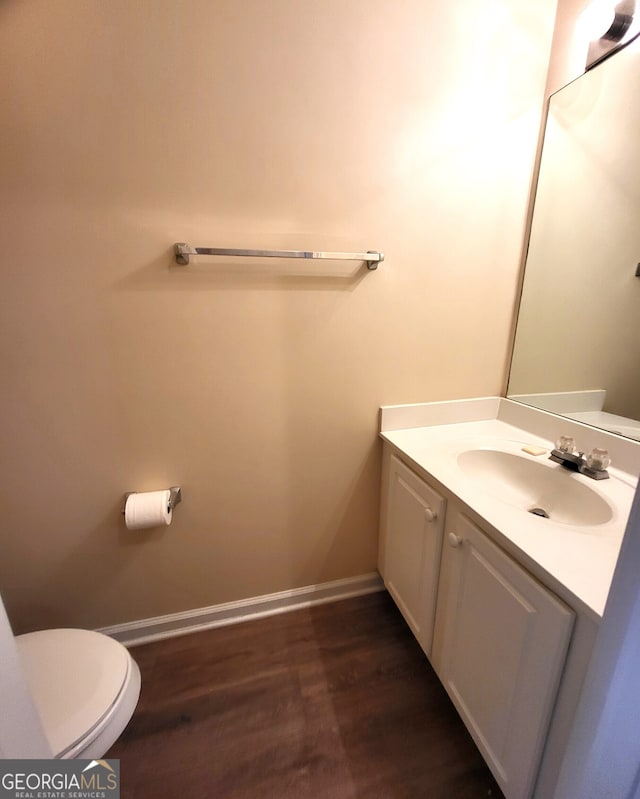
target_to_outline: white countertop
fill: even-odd
[[[467,514],[539,579],[575,608],[598,620],[602,616],[635,490],[640,463],[640,445],[560,417],[499,398],[384,408],[381,419],[381,437],[395,448],[404,458],[442,491],[463,503]],[[569,475],[571,480],[582,481],[612,507],[612,518],[604,523],[577,526],[535,516],[505,498],[496,499],[496,494],[487,492],[484,482],[459,468],[458,455],[467,450],[488,449],[511,453],[556,469],[564,469],[547,458],[560,431],[574,436],[580,446],[585,440],[584,448],[600,445],[609,449],[614,465],[609,468],[611,479],[596,481],[577,473]],[[536,457],[521,450],[524,445],[538,445],[545,448],[545,454]],[[616,461],[626,468],[615,468]]]

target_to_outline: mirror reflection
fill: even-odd
[[[635,42],[551,96],[508,390],[509,397],[640,440],[640,275],[640,149],[636,140],[640,124],[640,98],[635,90],[640,83],[640,46]]]

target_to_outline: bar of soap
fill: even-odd
[[[526,445],[521,448],[524,452],[532,455],[537,456],[547,453],[547,449],[539,446],[533,445]]]

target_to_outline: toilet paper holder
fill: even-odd
[[[169,489],[170,493],[168,505],[172,511],[182,500],[182,490],[180,486],[171,486]],[[125,508],[128,497],[139,492],[125,492],[123,499],[124,500],[121,513],[125,515]]]

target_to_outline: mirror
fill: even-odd
[[[640,47],[637,40],[551,96],[550,100],[507,396],[640,441],[640,198],[640,149],[637,138],[640,127],[640,98],[635,91],[640,82]]]

